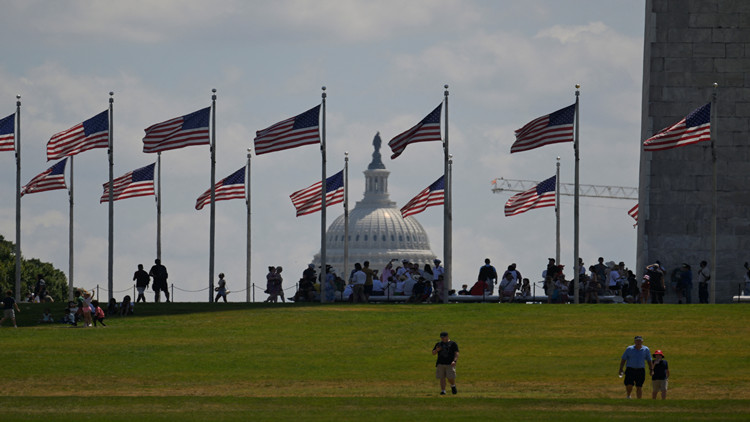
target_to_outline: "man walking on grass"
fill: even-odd
[[[450,382],[452,394],[457,394],[457,389],[455,384],[456,372],[456,365],[459,355],[459,350],[458,346],[455,342],[451,341],[447,332],[440,332],[440,342],[436,343],[432,351],[432,355],[437,355],[436,370],[436,378],[440,380],[441,391],[441,395],[446,395],[446,379]]]
[[[623,367],[627,363],[625,371],[625,376],[624,383],[626,387],[627,397],[630,400],[633,387],[635,384],[636,390],[637,399],[642,399],[642,386],[645,380],[645,371],[646,361],[648,364],[650,376],[653,376],[653,364],[649,348],[643,345],[643,338],[640,336],[635,336],[634,341],[634,345],[627,347],[621,359],[619,370],[619,376],[623,377]]]

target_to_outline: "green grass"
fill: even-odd
[[[418,420],[448,417],[452,420],[482,420],[502,418],[512,420],[566,420],[631,419],[635,416],[665,420],[747,420],[750,416],[750,330],[747,320],[750,308],[743,305],[577,305],[455,304],[449,305],[290,305],[178,303],[138,305],[138,316],[108,319],[106,328],[74,328],[36,325],[44,306],[23,304],[17,331],[5,325],[0,331],[4,394],[0,401],[1,420],[60,420],[70,418],[100,420],[254,420]],[[622,352],[636,334],[644,335],[647,347],[664,350],[671,372],[668,401],[652,401],[650,383],[644,385],[644,401],[624,400],[624,388],[616,373]],[[462,349],[458,367],[459,396],[441,397],[434,375],[434,357],[429,353],[441,330],[447,330]]]

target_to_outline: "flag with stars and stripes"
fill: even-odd
[[[22,196],[28,194],[67,188],[65,182],[64,173],[67,160],[67,157],[35,177],[25,185],[22,188],[20,194]]]
[[[15,151],[15,113],[0,120],[0,151]]]
[[[145,129],[145,135],[143,139],[143,152],[148,153],[158,152],[197,145],[206,145],[210,144],[209,124],[211,106],[192,113],[155,124]]]
[[[255,151],[256,155],[289,149],[311,144],[321,143],[319,131],[319,117],[321,105],[319,105],[303,113],[277,123],[265,129],[257,131],[254,140]]]
[[[96,148],[108,148],[109,144],[109,120],[108,109],[93,117],[65,131],[57,133],[51,137],[47,144],[47,160],[59,159],[68,156],[72,156],[85,151]]]
[[[504,208],[505,216],[511,216],[523,213],[531,209],[546,207],[554,207],[555,203],[556,175],[541,182],[534,187],[526,191],[517,194],[511,197],[506,203]]]
[[[441,118],[442,103],[423,119],[418,124],[404,132],[391,139],[388,144],[392,151],[391,159],[394,159],[403,153],[407,145],[419,142],[440,141],[442,142],[440,126]]]
[[[635,206],[628,211],[628,215],[630,215],[636,222],[636,224],[634,224],[634,228],[636,226],[638,222],[638,218],[639,204],[636,204]]]
[[[663,129],[660,132],[646,140],[643,145],[645,151],[657,151],[675,148],[703,141],[709,141],[711,138],[711,102],[694,110],[684,118],[673,125]]]
[[[306,188],[295,192],[289,195],[296,210],[296,216],[306,215],[322,210],[322,197],[321,193],[322,185],[320,181]],[[326,207],[343,202],[344,196],[344,186],[343,169],[341,171],[331,176],[326,179]]]
[[[113,201],[135,197],[155,195],[154,188],[154,173],[155,163],[142,167],[113,180]],[[99,203],[108,202],[109,198],[109,182],[102,185],[104,191]]]
[[[574,141],[573,133],[575,114],[575,104],[569,106],[533,120],[521,128],[515,131],[516,140],[511,147],[511,153],[525,151],[537,148],[546,145],[557,143]]]
[[[246,167],[243,167],[220,181],[214,185],[214,193],[215,201],[235,199],[245,199],[245,171]],[[211,191],[210,188],[197,198],[195,208],[196,210],[200,210],[206,205],[211,204]]]
[[[423,190],[416,196],[409,201],[401,210],[402,218],[423,212],[428,207],[442,205],[444,204],[444,176],[442,176],[432,184]]]

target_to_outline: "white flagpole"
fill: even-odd
[[[560,227],[561,227],[560,222],[560,170],[560,158],[558,155],[556,166],[555,208],[556,220],[556,252],[555,257],[556,261],[556,265],[560,265],[561,244]]]
[[[326,263],[326,248],[327,244],[326,239],[326,156],[326,99],[327,95],[325,91],[327,87],[323,86],[321,95],[322,99],[322,103],[321,152],[322,162],[321,167],[322,175],[321,198],[321,271],[320,275],[321,289],[320,299],[321,303],[325,303],[325,287]]]
[[[21,187],[21,144],[20,140],[21,136],[20,124],[21,96],[17,95],[15,122],[15,144],[16,160],[16,236],[15,259],[15,300],[20,303],[21,277],[21,197],[20,193]]]
[[[344,182],[344,233],[344,267],[342,270],[341,277],[348,283],[349,248],[349,217],[348,194],[348,169],[349,161],[348,152],[345,152]]]
[[[575,157],[574,196],[574,273],[574,304],[580,304],[579,289],[580,289],[579,282],[580,277],[579,260],[579,163],[580,159],[579,152],[579,101],[580,91],[579,93],[580,84],[576,84],[576,89],[575,94],[576,98],[575,109],[575,127],[574,150]]]
[[[68,293],[69,301],[73,301],[74,277],[74,156],[70,156],[70,176],[69,199],[69,271],[68,275],[69,279],[69,291]]]
[[[112,299],[114,295],[113,290],[113,267],[114,245],[114,201],[113,194],[114,190],[113,181],[114,147],[113,140],[113,97],[114,93],[110,91],[109,106],[109,126],[108,130],[109,144],[109,186],[108,209],[108,300]]]
[[[718,209],[717,188],[717,156],[716,143],[718,131],[717,128],[717,93],[718,83],[714,83],[713,88],[711,104],[711,113],[710,117],[711,123],[711,140],[712,162],[712,206],[711,229],[711,262],[709,268],[714,268],[710,273],[711,280],[710,287],[710,303],[715,305],[716,301],[717,263],[717,213]]]
[[[250,270],[252,267],[252,257],[251,253],[252,249],[251,230],[251,209],[252,197],[250,189],[252,186],[250,183],[250,160],[251,152],[249,147],[247,150],[247,172],[245,175],[245,192],[247,192],[247,197],[245,200],[245,205],[247,205],[247,257],[245,257],[245,288],[246,286],[245,295],[245,301],[249,303],[252,299],[252,284],[250,274]]]
[[[443,297],[444,303],[448,303],[448,294],[451,287],[452,279],[451,275],[452,271],[452,176],[451,171],[452,157],[449,152],[449,134],[448,103],[449,87],[446,83],[444,92],[445,114],[444,155],[444,194],[445,198],[444,203],[444,266]]]
[[[215,123],[216,121],[216,89],[212,89],[212,106],[211,111],[212,115],[211,120],[212,124],[211,135],[210,160],[211,160],[210,191],[210,229],[209,274],[209,303],[213,302],[214,281],[215,247],[215,185],[216,143]]]
[[[156,230],[157,234],[156,245],[156,258],[161,260],[161,150],[157,154],[157,181],[156,204],[157,213]]]

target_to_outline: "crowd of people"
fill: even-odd
[[[392,260],[381,270],[370,268],[370,261],[358,262],[345,279],[331,266],[327,264],[325,276],[318,274],[313,264],[308,265],[298,282],[297,290],[292,300],[296,302],[320,300],[321,289],[327,301],[346,301],[356,303],[368,302],[373,295],[377,297],[402,298],[404,302],[419,303],[443,301],[444,270],[439,259],[434,259],[433,265],[427,264],[423,266],[404,260]],[[266,292],[269,296],[266,302],[276,302],[279,292],[283,292],[279,267],[269,267]]]

